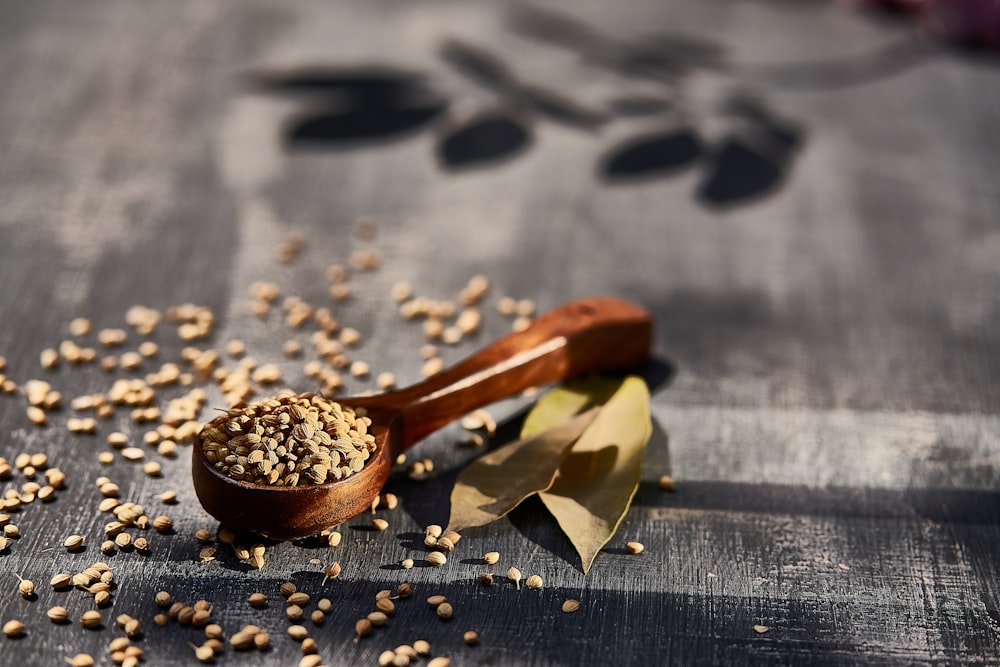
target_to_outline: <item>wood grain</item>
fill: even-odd
[[[324,626],[310,628],[327,665],[375,664],[380,651],[423,637],[456,664],[994,664],[1000,661],[1000,416],[1000,243],[997,157],[1000,153],[1000,69],[988,59],[915,39],[909,25],[823,3],[584,0],[566,17],[565,3],[539,2],[548,18],[505,4],[161,1],[0,2],[0,351],[11,379],[46,378],[69,400],[178,359],[185,344],[166,323],[152,336],[162,350],[138,372],[106,374],[95,368],[40,369],[38,353],[66,338],[72,317],[89,316],[97,328],[122,326],[130,305],[205,304],[217,315],[210,348],[240,337],[258,362],[280,364],[286,385],[300,392],[317,388],[299,360],[283,357],[280,344],[293,337],[309,348],[310,329],[289,330],[277,309],[264,321],[249,314],[248,285],[260,279],[333,312],[363,337],[350,354],[410,385],[421,379],[421,327],[400,317],[388,291],[401,279],[433,299],[452,298],[476,272],[492,279],[480,332],[440,353],[448,364],[509,331],[512,321],[493,310],[496,297],[532,298],[541,311],[589,294],[614,294],[643,306],[655,319],[652,411],[656,427],[633,510],[587,576],[577,570],[572,548],[539,503],[528,502],[498,524],[467,533],[444,569],[426,566],[422,526],[447,522],[447,498],[459,469],[480,450],[461,447],[462,429],[447,426],[411,450],[411,458],[432,458],[435,472],[421,483],[395,469],[386,487],[403,500],[381,533],[364,516],[343,526],[342,546],[268,542],[264,570],[252,571],[225,548],[215,561],[200,564],[194,530],[218,527],[195,500],[187,457],[161,458],[163,476],[149,478],[133,463],[98,464],[107,432],[122,429],[140,445],[145,431],[121,408],[91,436],[69,434],[65,406],[44,430],[29,424],[22,395],[0,395],[0,457],[43,450],[69,480],[53,504],[33,503],[11,514],[23,533],[0,556],[0,621],[18,617],[29,626],[25,640],[0,640],[4,664],[60,664],[65,656],[88,651],[105,665],[116,613],[141,618],[148,665],[195,664],[185,642],[201,640],[194,628],[152,626],[157,589],[189,602],[205,598],[228,634],[251,622],[272,632],[270,653],[219,656],[219,664],[296,664],[300,648],[288,638],[278,585],[286,579],[335,603]],[[123,498],[174,518],[174,535],[150,534],[151,554],[99,554],[104,524],[94,480],[103,474],[119,483]],[[74,619],[93,603],[80,591],[52,592],[45,583],[58,571],[73,572],[106,559],[117,581],[102,631],[50,624],[44,610],[62,603]],[[373,608],[375,592],[404,581],[416,587],[386,628],[353,643],[353,621]],[[331,303],[324,271],[356,249],[380,249],[383,267],[351,275],[352,298]],[[540,592],[477,584],[483,551],[546,581]],[[503,86],[439,57],[448,39],[462,40],[500,61]],[[295,71],[304,65],[327,68],[317,88],[255,86],[255,73]],[[490,447],[514,435],[529,396],[491,406],[500,428]],[[477,145],[483,117],[520,128],[519,142]],[[369,139],[294,131],[316,117],[346,123]],[[279,264],[275,250],[295,230],[309,243],[295,263]],[[441,623],[423,601],[434,592],[451,598],[456,617]],[[36,581],[37,600],[17,596],[14,572]],[[374,241],[353,233],[360,215],[378,221]],[[60,545],[71,532],[88,538],[84,551],[70,555]],[[251,610],[244,598],[257,589],[272,597],[267,609]],[[374,388],[373,381],[347,377],[345,396]],[[676,493],[659,492],[655,480],[668,472],[678,481]],[[322,567],[335,559],[344,573],[323,584]],[[176,488],[180,504],[163,507],[156,495]],[[582,602],[575,615],[558,611],[569,596]],[[638,557],[623,551],[632,538],[647,545]],[[478,630],[480,646],[464,646],[464,630]],[[203,419],[222,403],[211,388]]]

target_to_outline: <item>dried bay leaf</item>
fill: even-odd
[[[451,495],[450,530],[460,531],[466,528],[484,525],[505,515],[526,498],[550,487],[566,451],[595,420],[600,408],[594,408],[575,416],[577,410],[563,418],[554,426],[492,451],[472,461],[459,475]]]
[[[642,378],[631,376],[619,382],[592,380],[557,389],[543,397],[535,408],[540,416],[526,418],[525,429],[543,427],[546,423],[570,416],[570,412],[600,401],[617,385],[598,415],[574,444],[559,466],[556,478],[548,490],[539,493],[539,497],[553,515],[580,555],[583,572],[587,573],[600,549],[610,540],[629,508],[640,481],[640,469],[646,446],[652,432],[648,389]]]
[[[520,438],[527,438],[554,427],[570,419],[575,415],[595,406],[603,405],[621,387],[621,380],[595,376],[586,379],[573,381],[547,391],[530,410],[523,423],[520,434]]]

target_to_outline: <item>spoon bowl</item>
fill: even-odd
[[[193,443],[192,468],[194,488],[203,507],[220,522],[232,528],[279,540],[295,539],[319,533],[367,511],[385,484],[396,457],[427,435],[474,410],[532,387],[600,371],[639,366],[649,358],[652,335],[652,320],[647,312],[634,304],[612,297],[592,297],[565,304],[539,317],[526,329],[503,337],[445,371],[409,387],[372,396],[332,399],[341,405],[364,409],[372,421],[369,431],[375,438],[374,450],[361,470],[338,481],[294,486],[270,486],[233,479],[217,469],[204,454],[200,433]]]

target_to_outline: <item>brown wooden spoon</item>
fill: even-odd
[[[425,436],[472,411],[531,387],[599,371],[637,366],[649,359],[653,321],[645,309],[614,297],[591,297],[568,303],[537,318],[527,329],[504,337],[443,372],[407,388],[371,396],[337,399],[341,404],[365,408],[373,421],[369,431],[376,437],[376,449],[360,471],[341,480],[315,485],[276,487],[237,481],[216,470],[205,456],[199,435],[193,446],[192,472],[195,491],[204,508],[224,525],[282,541],[313,535],[366,511],[385,484],[396,457]]]

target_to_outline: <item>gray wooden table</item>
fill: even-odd
[[[10,513],[22,534],[0,553],[0,620],[22,619],[28,636],[2,642],[2,664],[51,665],[82,651],[106,665],[118,613],[140,618],[147,664],[193,664],[198,628],[153,625],[155,591],[169,590],[177,601],[208,600],[227,634],[251,622],[271,631],[270,652],[218,655],[219,664],[297,664],[300,647],[288,637],[278,586],[287,580],[334,603],[325,625],[309,627],[325,664],[375,664],[380,651],[423,638],[455,664],[997,664],[1000,660],[1000,333],[1000,70],[990,58],[946,50],[915,37],[910,26],[819,2],[576,2],[527,7],[498,3],[104,1],[0,2],[0,351],[10,380],[45,379],[65,397],[44,429],[28,422],[24,395],[0,395],[0,456],[41,451],[68,476],[54,503],[30,503]],[[248,286],[261,279],[333,313],[364,337],[354,356],[408,384],[421,378],[421,326],[401,319],[388,293],[398,280],[435,299],[451,298],[478,272],[492,280],[480,333],[441,353],[450,363],[509,330],[511,322],[492,307],[500,295],[533,299],[541,310],[589,294],[610,293],[641,303],[656,316],[656,363],[649,366],[655,428],[633,508],[588,575],[581,574],[571,546],[535,501],[490,527],[469,531],[446,568],[422,567],[421,527],[447,519],[449,490],[460,467],[480,451],[460,446],[463,430],[450,425],[413,450],[436,463],[431,479],[417,484],[398,472],[386,487],[403,499],[385,532],[366,531],[367,517],[347,524],[342,545],[268,544],[265,568],[253,571],[223,548],[215,561],[199,563],[195,530],[218,528],[192,495],[187,446],[168,459],[142,442],[151,424],[135,424],[121,407],[90,436],[67,431],[73,396],[107,391],[117,377],[143,377],[188,345],[166,321],[151,336],[161,351],[136,371],[103,372],[94,366],[39,368],[39,352],[68,338],[72,318],[89,317],[96,328],[124,327],[128,307],[198,303],[215,313],[213,336],[194,345],[214,350],[239,337],[257,362],[279,364],[287,386],[308,390],[311,326],[289,331],[276,311],[265,321],[251,314]],[[174,519],[174,535],[149,534],[150,553],[99,553],[105,522],[94,480],[103,474],[120,484],[122,498]],[[87,593],[49,589],[52,574],[77,571],[106,559],[116,578],[102,630],[50,624],[44,612],[59,603],[76,619],[94,604]],[[386,627],[355,644],[353,622],[372,608],[376,591],[408,580],[416,590]],[[482,552],[546,579],[540,592],[478,585]],[[350,299],[330,301],[326,267],[372,247],[382,253],[382,268],[352,275]],[[125,431],[164,471],[155,479],[119,457],[111,467],[98,463],[108,432]],[[500,426],[494,445],[514,435],[528,398],[490,407]],[[455,617],[441,623],[422,600],[435,592],[453,599]],[[295,232],[308,238],[300,257],[281,264],[275,250]],[[375,239],[358,238],[354,222],[365,215],[378,222]],[[37,582],[36,600],[20,598],[14,573]],[[67,554],[61,541],[72,532],[86,536],[85,550]],[[306,356],[289,360],[280,350],[288,338],[304,343]],[[205,419],[223,402],[217,386],[208,382]],[[272,597],[267,609],[251,610],[244,601],[255,590]],[[324,585],[321,568],[336,559],[344,569]],[[162,507],[157,496],[176,488],[180,503]],[[674,494],[656,488],[663,473],[677,480]],[[582,602],[576,615],[558,611],[569,596]],[[647,545],[640,557],[624,553],[629,539]],[[373,381],[346,380],[347,391],[372,389]],[[479,631],[479,646],[462,643],[467,629]],[[144,339],[129,328],[128,351]],[[161,404],[183,390],[160,389]],[[21,488],[17,471],[2,488]]]

